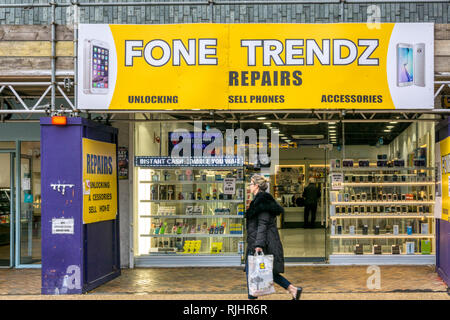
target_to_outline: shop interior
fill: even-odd
[[[176,170],[163,170],[135,167],[138,178],[135,187],[135,220],[137,224],[135,235],[135,255],[139,257],[187,254],[210,256],[217,254],[222,256],[242,254],[243,231],[244,223],[235,216],[242,213],[241,202],[242,198],[241,189],[245,188],[246,206],[251,199],[247,190],[250,176],[254,173],[263,174],[270,179],[270,192],[284,207],[285,213],[278,218],[278,226],[287,262],[325,263],[332,255],[358,254],[355,249],[360,246],[364,254],[377,254],[379,249],[385,255],[395,254],[397,249],[401,255],[411,251],[418,256],[425,248],[434,254],[434,225],[432,199],[434,192],[434,121],[428,121],[425,115],[414,121],[407,121],[401,116],[394,114],[374,115],[370,121],[358,120],[352,121],[305,119],[296,120],[289,114],[282,118],[274,113],[249,114],[238,121],[226,121],[218,116],[211,122],[203,122],[203,131],[213,127],[225,133],[225,129],[268,129],[280,135],[279,161],[270,166],[251,163],[246,159],[243,168],[232,168],[226,172],[201,168],[186,172],[183,168]],[[135,156],[167,156],[172,148],[169,135],[176,128],[183,128],[189,132],[193,131],[192,116],[152,115],[154,122],[146,121],[138,115],[135,128]],[[357,215],[341,216],[339,202],[345,194],[416,195],[414,201],[425,201],[413,204],[405,209],[408,214],[400,216],[402,208],[394,203],[388,209],[381,197],[379,203],[365,203],[361,211],[374,211],[382,207],[378,216],[359,215],[360,206],[350,205]],[[310,182],[320,191],[314,224],[305,225],[305,206],[298,200]],[[214,204],[209,200],[225,201],[226,198],[213,197],[214,192],[221,193],[224,177],[238,177],[235,195],[230,199],[230,205]],[[182,202],[200,199],[208,203],[209,217],[190,216],[194,221],[183,220],[183,214],[197,209]],[[161,186],[166,178],[171,183],[179,181],[165,188],[172,188],[173,205],[165,208],[156,194],[160,189],[152,189],[152,181]],[[337,190],[331,189],[331,175],[337,172],[343,173],[342,189]],[[217,238],[214,233],[204,240],[199,234],[208,233],[215,229],[232,238]],[[351,185],[355,178],[361,182],[374,178],[373,183]],[[171,219],[160,210],[171,210],[177,213]],[[217,220],[217,212],[221,210],[226,206],[226,214]],[[375,184],[376,176],[383,176],[383,183]],[[241,169],[245,172],[245,181],[241,181]],[[191,239],[192,247],[186,246],[186,241]],[[198,189],[198,183],[206,183],[204,187]],[[157,209],[157,217],[151,217]],[[190,236],[182,240],[186,232]]]

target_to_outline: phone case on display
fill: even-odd
[[[415,242],[407,242],[405,243],[406,249],[406,254],[413,254],[411,255],[415,254]]]
[[[368,235],[368,225],[364,225],[362,229],[362,234],[364,235]]]
[[[349,226],[349,233],[350,235],[354,235],[355,233],[355,226]]]
[[[420,250],[421,254],[431,254],[431,240],[421,240],[420,243]]]
[[[400,251],[400,246],[398,245],[392,245],[391,249],[391,253],[394,254],[398,254],[402,253]]]
[[[412,226],[407,226],[406,230],[407,228],[407,235],[412,235],[413,231],[412,233]]]
[[[376,254],[382,254],[382,249],[381,245],[374,245],[373,248],[373,253]]]
[[[337,228],[337,234],[340,235],[342,234],[342,225],[338,225]]]
[[[363,245],[361,244],[356,244],[355,249],[355,254],[360,254],[362,255],[364,251],[363,250]]]
[[[380,233],[380,227],[379,226],[375,226],[374,230],[374,234],[377,235],[381,234]]]

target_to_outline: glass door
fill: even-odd
[[[0,150],[0,229],[0,267],[12,267],[14,249],[13,248],[13,243],[14,236],[12,227],[14,219],[14,184],[14,165],[15,153],[9,150]]]
[[[40,260],[34,261],[34,256],[39,255],[36,251],[40,250],[40,243],[35,242],[34,221],[33,199],[32,184],[32,157],[27,155],[21,154],[21,195],[20,218],[20,264],[30,264],[41,261]]]

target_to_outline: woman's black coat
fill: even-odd
[[[284,254],[276,223],[276,217],[285,211],[276,201],[270,193],[264,192],[259,192],[250,204],[248,209],[246,211],[247,233],[247,255],[254,255],[256,247],[262,247],[264,254],[272,254],[274,257],[273,273],[280,273],[284,272]]]

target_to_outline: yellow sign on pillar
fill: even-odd
[[[450,137],[449,137],[439,142],[440,152],[440,161],[442,176],[442,183],[441,187],[442,197],[442,215],[441,220],[449,221],[450,199],[449,181],[450,177]]]
[[[86,224],[115,219],[117,214],[117,185],[116,144],[109,143],[83,138],[82,144],[83,150],[83,223]]]

